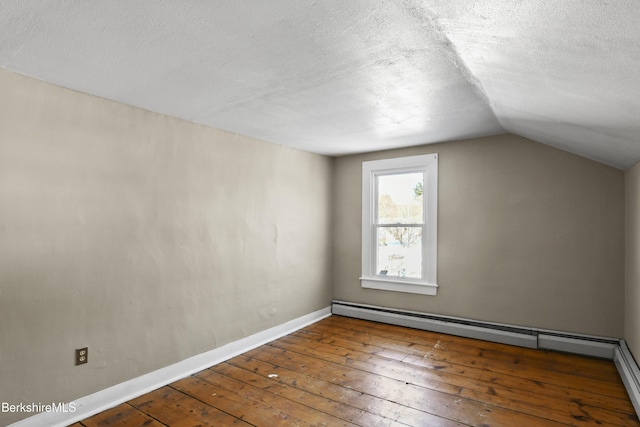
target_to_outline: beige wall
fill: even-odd
[[[512,135],[505,135],[371,154],[345,157],[336,159],[334,189],[334,298],[347,301],[526,326],[615,337],[622,337],[623,331],[624,253],[624,176],[622,171]],[[434,297],[367,289],[361,289],[359,279],[361,265],[361,161],[439,152],[438,295]]]
[[[640,268],[634,262],[640,244],[636,219],[640,210],[640,171],[637,166],[626,174],[627,220],[626,318],[624,314],[624,173],[618,170],[515,136],[492,137],[332,159],[277,146],[74,92],[0,70],[0,402],[66,402],[327,306],[331,298],[520,325],[612,336],[625,335],[635,354],[640,353],[640,317],[635,309],[640,303]],[[435,297],[360,289],[361,161],[433,152],[439,152],[439,294]],[[73,349],[89,345],[90,364],[73,367]],[[0,425],[28,416],[0,414]]]
[[[0,402],[19,403],[69,401],[328,306],[331,300],[331,188],[333,159],[246,138],[60,88],[0,70]],[[73,366],[74,349],[89,346],[90,364],[77,367]],[[0,414],[0,425],[28,416]]]
[[[635,358],[640,361],[640,263],[639,259],[640,255],[640,162],[625,173],[626,228],[625,253],[626,262],[625,267],[625,326],[624,337]]]

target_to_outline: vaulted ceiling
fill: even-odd
[[[347,154],[504,133],[521,135],[625,170],[640,160],[640,0],[348,0],[157,0],[153,1],[107,0],[0,0],[0,67],[72,89],[206,125],[313,152],[337,156]]]

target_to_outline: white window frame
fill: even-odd
[[[437,295],[437,225],[438,153],[424,155],[362,162],[362,269],[361,286],[365,288],[412,293],[426,295]],[[384,175],[411,172],[423,172],[425,179],[423,191],[423,210],[425,217],[422,246],[422,278],[418,279],[405,278],[377,275],[376,270],[376,226],[375,221],[377,197],[377,176]]]

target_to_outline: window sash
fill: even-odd
[[[372,259],[372,269],[371,273],[376,277],[391,277],[396,279],[421,280],[425,280],[425,275],[427,266],[425,260],[426,240],[427,236],[426,232],[427,230],[426,224],[373,224],[373,231],[371,237],[371,246],[373,250]],[[378,263],[380,255],[379,251],[380,247],[378,243],[378,230],[386,228],[415,228],[420,230],[420,241],[419,245],[420,251],[420,277],[408,277],[392,275],[385,275],[379,274],[383,267]]]
[[[423,188],[427,178],[427,169],[423,166],[416,168],[404,168],[396,170],[374,171],[372,175],[372,183],[374,192],[373,205],[373,216],[371,217],[373,224],[383,224],[380,219],[379,200],[380,202],[380,178],[383,177],[406,175],[417,173],[423,174],[422,175]],[[426,201],[427,199],[423,193],[421,215],[421,222],[418,224],[424,224],[426,220]],[[388,223],[392,225],[396,223]]]

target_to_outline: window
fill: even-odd
[[[362,227],[362,277],[360,278],[362,287],[430,295],[437,295],[437,197],[438,154],[427,155],[363,162]]]

